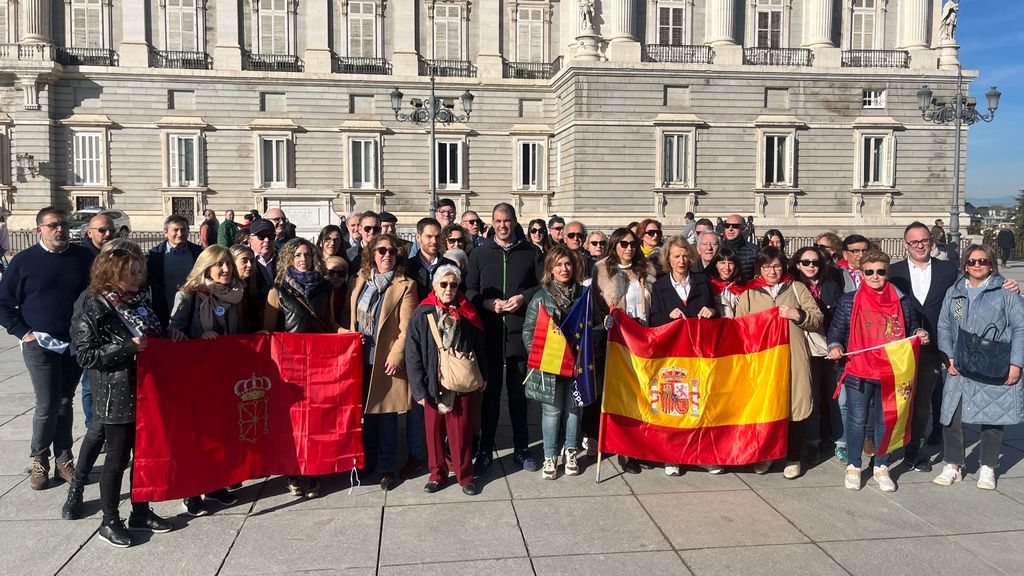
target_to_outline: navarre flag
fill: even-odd
[[[881,445],[877,449],[877,454],[888,454],[910,443],[911,427],[910,425],[916,387],[917,366],[919,357],[920,341],[916,336],[897,341],[867,353],[873,354],[881,377],[881,398],[885,431]]]
[[[550,316],[544,306],[539,306],[535,327],[534,336],[530,350],[527,364],[528,368],[563,376],[573,376],[574,358],[566,338],[563,333]]]
[[[655,461],[682,464],[740,465],[785,457],[790,409],[790,358],[788,321],[779,317],[777,308],[735,319],[687,319],[656,328],[646,328],[617,309],[612,311],[614,326],[609,332],[599,451]]]
[[[364,464],[361,428],[362,404],[362,348],[358,334],[337,335],[276,333],[220,337],[212,341],[194,340],[175,343],[168,340],[151,340],[147,349],[138,356],[137,418],[132,497],[138,501],[158,501],[199,495],[252,478],[273,475],[316,475],[348,471]]]
[[[593,324],[591,316],[592,306],[590,287],[587,287],[573,305],[562,322],[560,329],[565,336],[574,358],[574,363],[570,391],[570,397],[575,406],[582,407],[593,403],[596,398],[596,373],[594,361]]]

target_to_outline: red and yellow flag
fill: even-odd
[[[660,462],[684,464],[740,465],[785,457],[790,406],[790,359],[788,322],[774,309],[740,318],[715,320],[689,319],[653,329],[646,328],[616,309],[613,313],[615,324],[609,333],[608,340],[600,451]]]
[[[878,454],[887,454],[909,444],[911,429],[910,423],[913,410],[920,343],[918,338],[914,337],[894,342],[875,352],[875,356],[882,383],[881,392],[885,432],[882,443],[878,448]]]
[[[535,329],[527,364],[529,368],[553,374],[564,376],[572,376],[574,368],[574,358],[566,338],[557,325],[550,316],[544,306],[539,306]]]

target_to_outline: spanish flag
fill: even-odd
[[[574,358],[565,336],[543,306],[539,306],[533,341],[531,346],[527,364],[529,368],[553,374],[564,376],[572,376],[574,372]]]
[[[740,465],[785,457],[790,401],[790,358],[788,321],[779,317],[777,308],[736,319],[687,319],[656,328],[646,328],[618,310],[613,310],[614,326],[609,332],[599,451],[654,461],[683,464]]]
[[[888,454],[908,444],[910,440],[911,428],[910,423],[913,407],[916,385],[916,376],[920,345],[918,337],[911,337],[887,344],[876,356],[882,384],[881,389],[881,397],[885,430],[882,442],[877,451],[878,454]]]

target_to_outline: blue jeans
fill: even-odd
[[[81,400],[84,417],[85,426],[87,429],[91,429],[92,417],[92,405],[91,382],[90,382],[88,370],[83,370],[81,381]]]
[[[849,464],[860,468],[862,464],[862,456],[866,433],[872,433],[876,449],[881,445],[885,431],[883,426],[874,426],[872,431],[868,425],[870,419],[869,412],[873,412],[876,422],[883,422],[881,395],[881,383],[876,380],[862,379],[848,375],[844,384],[847,401],[846,428],[845,428],[848,445]],[[874,457],[874,466],[881,466],[887,464],[889,460],[889,454],[881,455],[876,453]]]
[[[82,372],[74,357],[66,352],[62,354],[50,351],[40,346],[36,340],[22,343],[22,353],[35,395],[36,405],[33,417],[31,448],[30,456],[35,457],[49,458],[51,445],[57,462],[63,463],[72,457],[73,396]]]
[[[554,405],[541,403],[542,413],[541,423],[542,427],[544,458],[556,457],[560,451],[560,431],[564,426],[565,434],[565,447],[572,449],[578,449],[578,442],[577,437],[581,415],[576,407],[568,405],[568,394],[560,394],[561,405]]]
[[[422,461],[425,457],[426,445],[424,412],[423,407],[416,402],[410,410],[406,412],[406,441],[409,459],[414,458]]]
[[[372,463],[375,459],[378,471],[382,474],[395,472],[395,465],[397,446],[398,422],[398,413],[384,413],[382,414],[364,414],[363,421],[363,430],[364,450],[367,461]]]

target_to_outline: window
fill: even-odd
[[[199,137],[195,134],[169,134],[168,139],[168,165],[169,185],[173,187],[197,187],[199,183]]]
[[[6,3],[0,3],[0,43],[6,43],[10,42],[8,35],[8,27],[10,19],[9,16],[9,5]]]
[[[540,8],[519,8],[517,14],[517,35],[516,60],[523,62],[544,62],[544,10]]]
[[[862,102],[863,108],[868,109],[882,109],[886,108],[887,100],[887,94],[886,90],[870,89],[863,91]]]
[[[685,44],[684,26],[685,14],[683,4],[674,2],[659,2],[658,9],[658,43],[662,45],[670,45],[677,46]]]
[[[434,5],[433,35],[433,58],[440,60],[462,60],[462,7],[457,5]]]
[[[865,187],[886,185],[886,138],[883,136],[867,136],[863,138],[862,185]]]
[[[452,189],[461,189],[462,185],[462,141],[438,141],[436,151],[436,175],[438,187]]]
[[[103,9],[102,0],[71,0],[70,7],[71,27],[70,46],[80,48],[104,48],[103,21]]]
[[[896,142],[893,128],[888,126],[864,129],[858,129],[854,131],[855,160],[853,186],[858,189],[879,188],[893,188],[895,184],[895,154]]]
[[[757,0],[756,17],[756,27],[755,46],[766,48],[782,48],[782,23],[783,17],[782,0]]]
[[[199,51],[196,0],[166,0],[166,50],[171,51]]]
[[[690,187],[689,176],[690,134],[667,133],[663,137],[663,168],[662,187]]]
[[[543,153],[544,147],[543,143],[534,141],[521,141],[518,145],[519,166],[518,189],[523,190],[539,190],[544,188],[543,181],[543,164],[545,157]]]
[[[786,135],[769,134],[764,136],[764,162],[762,170],[764,187],[770,187],[789,186],[792,181],[789,173],[790,147],[790,137]]]
[[[80,186],[87,186],[92,185],[99,186],[104,185],[102,132],[74,132],[73,141],[73,168],[74,184]]]
[[[288,187],[288,138],[284,136],[261,136],[260,141],[260,171],[262,187],[266,188],[279,187]]]
[[[351,188],[376,188],[376,141],[371,139],[351,139],[350,144],[350,160]]]
[[[853,0],[853,5],[851,39],[851,49],[858,50],[869,50],[875,48],[874,41],[874,35],[876,15],[875,8],[876,0]]]
[[[362,57],[371,58],[376,56],[375,26],[376,10],[374,1],[363,1],[351,0],[348,5],[348,21],[347,25],[348,35],[348,55],[352,57]]]
[[[257,24],[258,28],[257,45],[257,52],[263,54],[269,54],[286,55],[290,53],[288,26],[289,23],[287,5],[288,0],[259,0]]]

